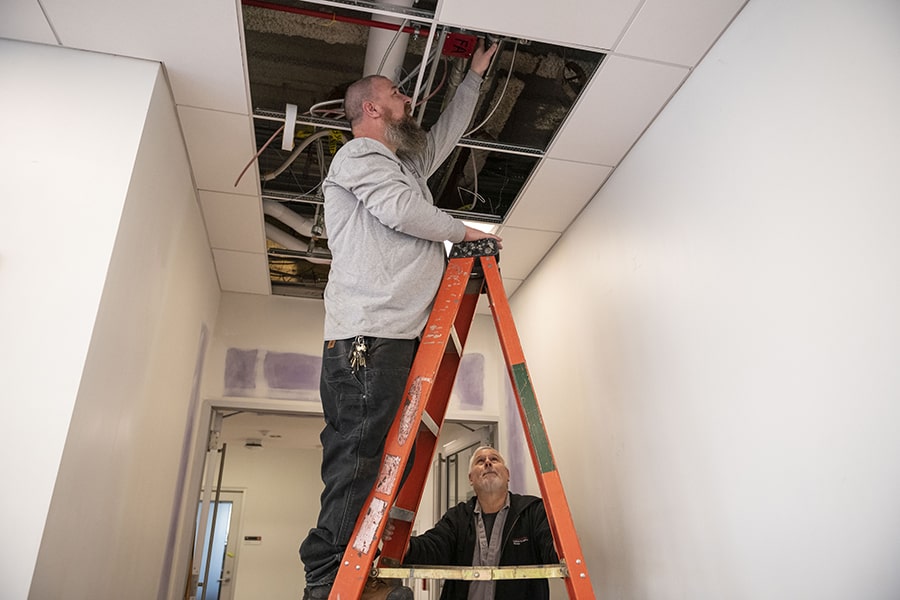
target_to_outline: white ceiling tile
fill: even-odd
[[[554,141],[504,225],[501,269],[508,295],[512,295],[587,202],[689,74],[688,65],[694,65],[746,0],[638,0],[558,0],[551,5],[517,0],[441,0],[438,17],[441,22],[474,30],[571,46],[615,50],[604,61]],[[56,44],[51,24],[65,46],[162,62],[173,90],[223,291],[270,294],[257,165],[251,165],[236,188],[234,181],[256,151],[242,46],[241,2],[161,0],[148,3],[89,0],[1,0],[0,36]]]
[[[498,233],[502,239],[503,248],[500,254],[499,266],[502,276],[523,281],[560,237],[560,233],[505,227]]]
[[[63,45],[161,62],[165,65],[177,104],[248,114],[250,105],[243,60],[238,2],[222,2],[215,0],[156,0],[152,2],[110,2],[106,0],[42,0],[42,4]]]
[[[0,19],[0,38],[6,38],[38,43],[53,44],[57,43],[52,30],[44,15],[38,0],[3,0],[2,15]]]
[[[267,258],[266,254],[258,253],[237,252],[229,250],[213,249],[214,260],[219,278],[220,287],[222,291],[262,294],[267,295],[271,293]]]
[[[550,159],[546,159],[541,162],[517,201],[504,223],[509,226],[558,232],[563,232],[586,204],[590,201],[611,172],[612,167]]]
[[[618,56],[607,56],[549,148],[546,156],[560,159],[616,166],[621,159],[677,90],[689,73],[688,68]]]
[[[262,227],[262,213],[258,197],[207,191],[201,190],[198,194],[212,248],[260,253],[266,251],[265,238]]]
[[[640,0],[556,0],[551,6],[545,3],[533,3],[530,8],[520,0],[445,0],[439,7],[438,19],[442,22],[480,31],[496,33],[539,41],[556,42],[564,45],[606,49],[611,49],[639,5]]]
[[[747,0],[682,0],[675,2],[668,0],[647,0],[615,49],[616,53],[690,66],[695,66],[742,7]]]
[[[256,151],[252,134],[251,122],[248,116],[180,106],[178,112],[184,132],[188,151],[196,182],[200,189],[230,193],[256,195],[260,194],[258,172],[255,164],[244,174],[237,187],[233,185],[243,169],[252,158]]]

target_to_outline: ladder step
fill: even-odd
[[[439,435],[440,431],[440,427],[427,411],[423,410],[421,417],[421,424],[427,428],[434,436],[436,439]]]
[[[390,509],[389,516],[392,520],[397,520],[411,523],[414,521],[416,514],[415,512],[410,510],[401,508],[401,507],[394,506]]]
[[[455,327],[452,327],[450,331],[450,341],[452,341],[454,349],[458,355],[462,356],[464,345],[461,340],[457,332]]]
[[[412,578],[421,579],[468,580],[478,581],[522,579],[536,579],[557,578],[562,579],[568,577],[568,572],[564,564],[554,564],[552,565],[515,566],[498,567],[422,566],[415,565],[400,567],[393,567],[387,568],[381,567],[373,569],[373,574],[377,577],[388,579],[407,579]]]

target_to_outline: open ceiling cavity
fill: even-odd
[[[322,224],[321,184],[335,152],[350,135],[340,102],[349,83],[377,71],[396,80],[406,94],[415,98],[415,114],[425,128],[432,126],[469,66],[464,56],[478,36],[500,44],[483,83],[471,130],[428,182],[437,206],[462,219],[491,224],[503,224],[523,187],[603,57],[602,53],[446,26],[434,20],[435,0],[424,0],[409,6],[356,2],[270,2],[243,0],[243,17],[250,90],[265,216],[271,281],[275,294],[321,297],[327,279],[330,257]],[[291,150],[281,148],[289,105],[297,106],[297,119],[286,124],[295,131]]]

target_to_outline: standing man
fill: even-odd
[[[317,524],[299,547],[306,574],[305,600],[327,598],[361,509],[374,484],[388,432],[398,410],[418,343],[445,268],[444,240],[458,242],[497,237],[469,227],[435,207],[426,180],[449,155],[471,120],[482,80],[497,46],[485,50],[480,41],[471,61],[470,70],[434,127],[426,134],[413,119],[411,101],[387,77],[367,76],[348,87],[343,106],[354,137],[337,152],[323,185],[325,221],[332,262],[324,298],[326,311],[320,392],[326,424],[320,436],[323,449],[322,478],[325,485]],[[363,600],[412,600],[412,590],[370,578],[363,593]]]
[[[448,510],[435,527],[421,535],[411,537],[404,559],[404,564],[425,565],[492,566],[534,565],[559,563],[542,499],[534,496],[509,493],[509,472],[502,455],[493,448],[484,446],[477,449],[470,460],[468,477],[476,496]],[[440,600],[549,600],[549,586],[546,579],[513,579],[498,581],[445,580]],[[390,539],[395,529],[390,521],[382,538]]]

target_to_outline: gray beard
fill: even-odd
[[[503,489],[507,486],[507,482],[504,482],[499,475],[493,479],[489,480],[482,480],[479,484],[479,489],[476,491],[487,492],[495,492]]]
[[[386,130],[386,136],[388,141],[397,147],[396,155],[400,158],[410,158],[423,155],[427,145],[427,134],[415,120],[409,116],[388,124]]]

